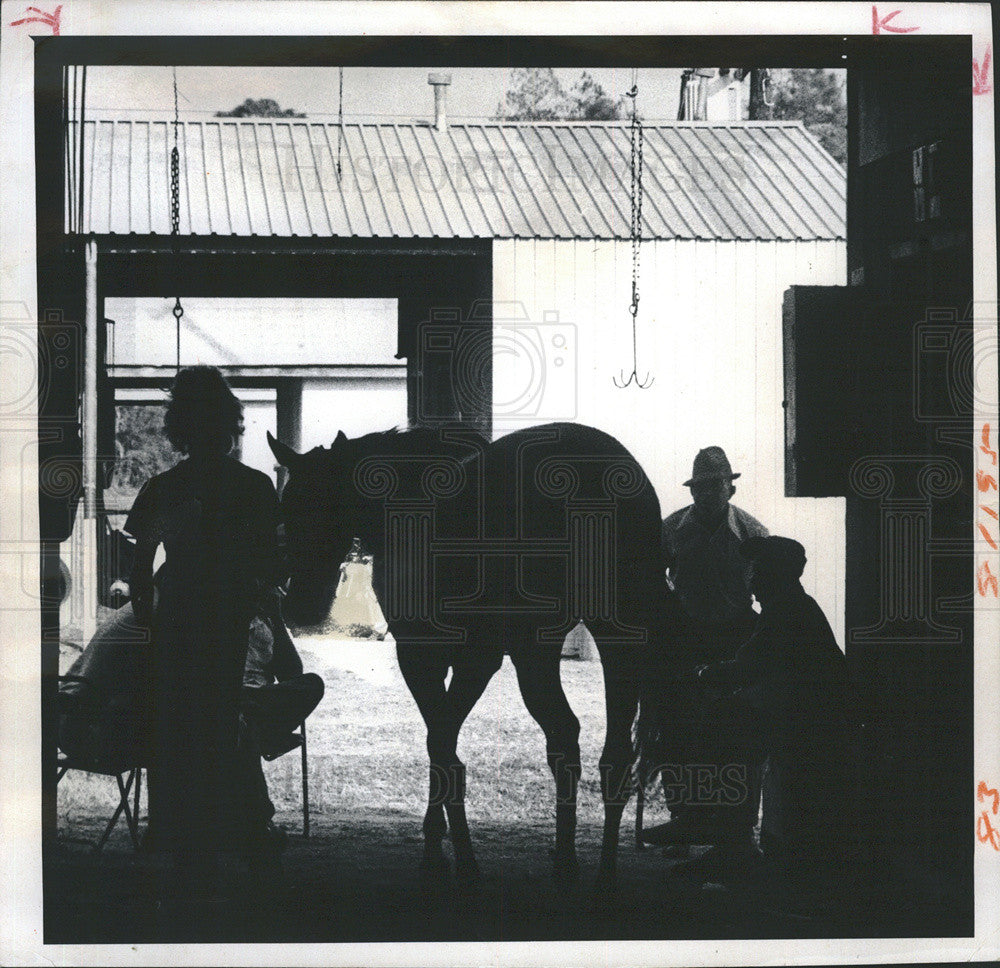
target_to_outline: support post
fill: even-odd
[[[302,378],[288,378],[278,380],[276,390],[276,435],[279,440],[297,451],[301,451],[302,443],[301,439],[303,382]],[[276,469],[279,494],[288,478],[288,468],[278,465]]]
[[[98,572],[97,549],[98,468],[97,439],[98,415],[97,386],[98,353],[97,274],[97,243],[92,237],[85,245],[85,377],[83,397],[83,521],[79,522],[82,547],[82,570],[79,575],[83,595],[81,625],[84,647],[96,632],[96,613],[98,600],[97,577]]]

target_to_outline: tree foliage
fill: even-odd
[[[561,120],[616,120],[624,117],[623,98],[613,99],[588,72],[584,71],[567,92],[552,68],[517,68],[512,71],[509,87],[502,102],[498,103],[495,113],[496,119],[534,121]]]
[[[137,491],[150,477],[175,465],[182,456],[173,450],[163,430],[163,418],[166,407],[145,404],[127,405],[118,404],[117,408],[115,437],[116,459],[111,489],[126,494]]]
[[[768,99],[773,102],[772,117],[776,120],[800,120],[807,129],[840,164],[846,165],[846,98],[843,71],[834,72],[824,69],[774,69],[769,72]]]
[[[215,117],[234,117],[301,118],[307,117],[304,113],[298,113],[292,109],[282,110],[277,101],[268,98],[256,99],[246,98],[243,103],[229,111],[222,111],[216,112]]]

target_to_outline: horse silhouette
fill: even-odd
[[[556,876],[575,877],[578,872],[575,846],[576,794],[580,772],[579,725],[560,683],[560,655],[566,634],[582,620],[593,636],[602,662],[606,699],[606,738],[599,764],[605,818],[597,887],[613,886],[621,817],[632,788],[632,725],[637,713],[643,660],[663,625],[667,594],[659,546],[660,510],[654,489],[633,456],[613,437],[587,426],[561,423],[519,430],[491,443],[468,429],[389,431],[349,440],[341,431],[331,446],[300,454],[267,435],[276,458],[290,471],[281,499],[291,579],[284,610],[295,625],[317,624],[330,613],[340,565],[356,535],[374,556],[373,585],[397,647],[398,665],[426,723],[430,773],[428,805],[423,824],[425,869],[448,869],[441,842],[450,827],[458,874],[478,872],[465,811],[465,769],[456,752],[460,728],[508,652],[515,668],[524,704],[543,731],[556,790],[556,845],[552,854]]]

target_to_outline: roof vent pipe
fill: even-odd
[[[428,82],[434,89],[435,115],[434,126],[437,131],[442,132],[447,128],[446,97],[447,93],[446,89],[452,82],[452,74],[442,73],[429,73]]]

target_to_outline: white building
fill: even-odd
[[[449,123],[443,115],[434,123],[336,125],[302,120],[221,119],[181,123],[181,242],[192,258],[244,258],[251,289],[256,259],[308,249],[310,254],[388,252],[403,265],[409,252],[473,252],[485,275],[475,292],[486,296],[487,351],[469,365],[490,399],[480,423],[496,435],[526,424],[565,418],[591,424],[616,435],[638,457],[658,490],[664,515],[691,500],[683,486],[698,448],[723,445],[740,477],[735,501],[776,532],[802,540],[810,559],[805,580],[842,639],[844,608],[844,500],[784,498],[782,295],[789,286],[846,284],[845,172],[799,124],[786,122],[680,122],[643,128],[642,229],[636,347],[638,376],[650,387],[619,389],[612,380],[632,370],[629,126],[625,122]],[[273,474],[275,468],[262,439],[267,428],[301,447],[329,443],[341,428],[350,436],[423,418],[420,388],[431,367],[415,359],[408,282],[388,295],[374,283],[358,283],[347,297],[341,278],[325,294],[314,278],[295,295],[294,280],[281,279],[280,295],[245,296],[235,284],[219,295],[181,291],[185,312],[179,336],[180,364],[212,363],[225,370],[248,404],[244,459]],[[84,134],[84,230],[116,259],[151,250],[170,262],[169,124],[132,120],[86,122]],[[120,399],[156,400],[177,366],[177,335],[165,286],[138,294],[101,293],[104,316],[111,321],[105,362]],[[453,366],[448,379],[462,417],[462,373]],[[459,314],[471,313],[464,295],[454,297]]]

